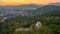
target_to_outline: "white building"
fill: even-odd
[[[36,27],[40,28],[38,27],[42,26],[41,22],[37,22],[36,25]]]

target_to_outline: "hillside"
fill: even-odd
[[[41,15],[47,13],[51,13],[49,12],[54,13],[56,12],[58,15],[58,13],[60,13],[60,6],[50,5],[46,5],[46,6],[39,8],[35,10],[28,10],[27,13],[32,13],[32,15],[36,15],[40,14]],[[57,11],[59,12],[57,13],[56,11]]]
[[[13,9],[18,10],[19,8],[19,10],[23,9],[21,10],[30,9],[38,8],[43,6],[45,5],[41,5],[33,4],[29,4],[23,5],[25,4],[21,5],[17,5],[5,6],[0,6],[0,9],[6,9],[15,10]]]
[[[53,5],[60,6],[60,3],[48,3],[48,5]]]

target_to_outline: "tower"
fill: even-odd
[[[41,22],[38,21],[36,24],[36,26],[38,29],[41,25],[42,26]]]

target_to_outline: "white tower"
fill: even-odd
[[[41,22],[37,22],[36,25],[37,29],[38,28],[43,25],[41,23]]]

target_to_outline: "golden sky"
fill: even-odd
[[[51,3],[54,2],[52,3],[56,2],[60,2],[60,0],[0,0],[0,5],[13,5],[24,4],[44,4]]]

